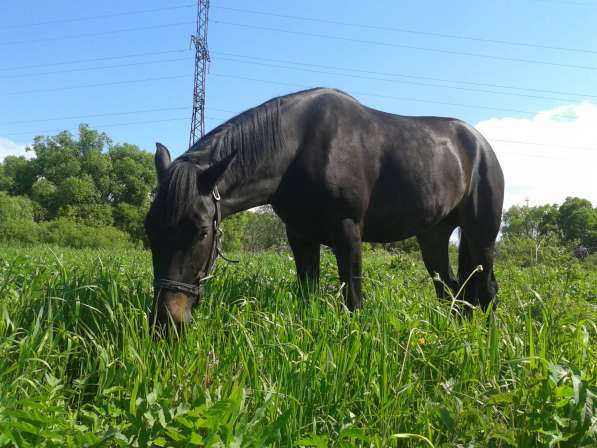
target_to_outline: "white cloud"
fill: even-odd
[[[587,102],[577,104],[567,105],[540,112],[530,119],[507,118],[496,118],[478,123],[476,127],[490,142],[496,153],[504,172],[506,184],[505,209],[514,204],[523,205],[528,198],[530,205],[553,203],[561,204],[567,196],[576,196],[588,199],[597,207],[597,105]]]
[[[26,152],[25,149],[27,145],[25,144],[20,144],[6,138],[0,137],[0,162],[2,162],[6,156],[13,155],[20,156],[24,156],[27,158],[31,158],[34,154],[31,152]]]

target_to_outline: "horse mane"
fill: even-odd
[[[345,92],[336,89],[314,88],[274,98],[239,114],[213,129],[170,165],[167,185],[161,187],[167,189],[165,196],[168,202],[168,217],[177,224],[191,209],[200,195],[200,173],[210,165],[218,162],[233,154],[234,158],[227,169],[227,174],[234,178],[241,179],[254,173],[262,161],[269,160],[284,147],[284,138],[282,130],[280,108],[282,101],[292,97],[306,95],[323,89],[353,98]]]
[[[188,160],[196,160],[205,152],[209,153],[210,163],[215,163],[234,153],[236,156],[228,169],[229,173],[235,176],[243,176],[254,172],[261,161],[269,159],[283,147],[283,138],[281,127],[280,101],[282,97],[277,97],[253,108],[247,110],[234,117],[212,130],[190,148],[182,157]]]
[[[175,160],[168,169],[169,172],[166,180],[159,187],[162,192],[165,199],[167,217],[171,225],[177,225],[188,213],[193,207],[200,196],[199,175],[199,170],[197,165],[187,160]]]
[[[171,164],[167,178],[160,187],[167,203],[167,215],[170,222],[177,225],[189,212],[201,195],[200,174],[206,167],[221,160],[234,153],[236,154],[233,161],[229,166],[227,173],[235,177],[242,177],[254,172],[260,162],[268,159],[283,146],[283,139],[281,130],[280,101],[278,97],[243,112],[217,127],[208,133]]]

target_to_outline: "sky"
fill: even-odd
[[[367,3],[350,0],[259,1],[211,0],[209,20],[210,71],[207,80],[206,123],[207,131],[242,111],[278,95],[317,86],[337,87],[351,94],[366,105],[397,114],[447,116],[463,119],[478,128],[490,141],[504,170],[506,181],[506,205],[562,203],[568,195],[583,197],[597,204],[597,1],[585,0],[441,0],[379,0]],[[75,133],[81,121],[111,136],[114,142],[132,143],[153,152],[156,140],[164,143],[176,157],[187,149],[191,116],[194,54],[189,44],[195,28],[196,2],[192,0],[52,1],[26,0],[2,3],[0,18],[0,161],[8,154],[23,154],[36,135],[54,135],[65,129]]]

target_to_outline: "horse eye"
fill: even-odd
[[[201,228],[199,232],[199,239],[202,240],[206,238],[208,233],[206,229],[205,228]]]

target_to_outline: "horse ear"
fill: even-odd
[[[219,161],[209,166],[206,170],[201,173],[201,185],[209,191],[213,190],[215,186],[218,181],[223,175],[230,164],[236,155],[236,152],[233,152]]]
[[[170,154],[168,150],[165,146],[158,142],[156,145],[156,151],[154,159],[158,180],[160,182],[162,181],[171,163],[171,158]]]

